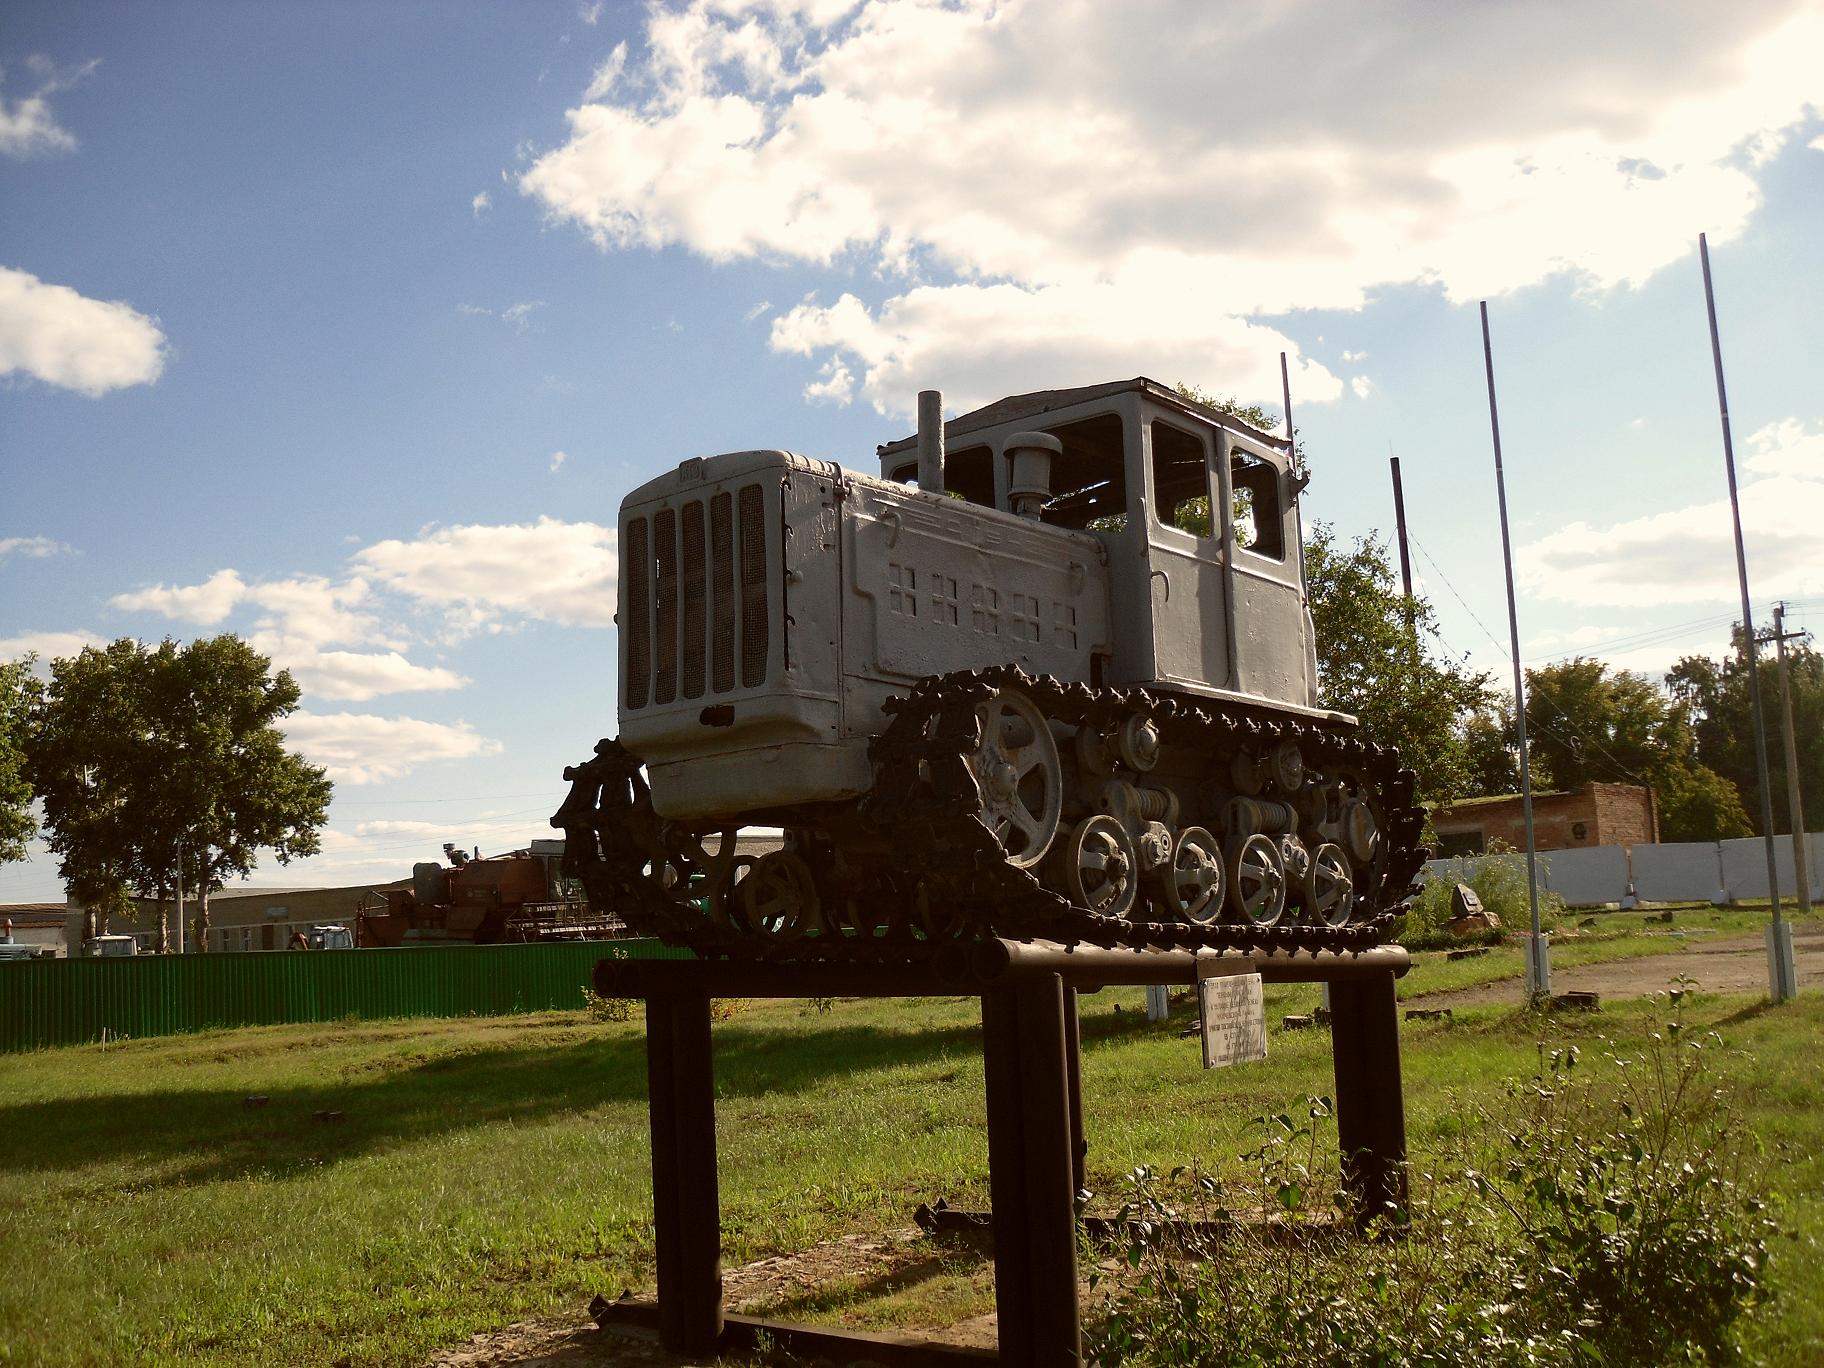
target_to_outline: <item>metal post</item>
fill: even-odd
[[[1067,985],[1063,987],[1063,1001],[1067,1080],[1071,1144],[1073,1193],[1082,1193],[1087,1185],[1086,1165],[1087,1145],[1082,1101],[1080,1015],[1077,989]]]
[[[1777,1003],[1791,996],[1787,986],[1793,976],[1789,934],[1783,932],[1777,873],[1769,765],[1762,702],[1758,685],[1757,642],[1752,616],[1733,449],[1706,235],[1700,233],[1699,246],[1724,448],[1742,612],[1742,622],[1749,677],[1755,747],[1772,918],[1768,934],[1771,998]]]
[[[1027,1187],[1027,1229],[1033,1309],[1032,1343],[1036,1363],[1048,1365],[1080,1364],[1082,1352],[1077,1280],[1076,1235],[1065,1016],[1062,979],[1054,974],[1027,980],[1018,989],[1020,1080],[1025,1123],[1023,1176]]]
[[[680,1237],[682,1228],[679,1208],[682,1186],[678,1170],[678,1123],[675,1078],[675,1023],[671,998],[648,998],[646,1002],[646,1040],[656,1261],[661,1340],[668,1349],[680,1350],[684,1339]]]
[[[185,948],[184,905],[183,860],[183,849],[180,841],[176,848],[176,910],[178,942],[177,953],[183,955]]]
[[[1396,456],[1390,456],[1390,463],[1396,520],[1397,544],[1404,596],[1410,606],[1413,594],[1400,459]]]
[[[1479,304],[1492,431],[1514,679],[1515,711],[1519,745],[1530,918],[1530,938],[1527,950],[1527,992],[1530,1001],[1550,993],[1549,945],[1541,930],[1537,886],[1536,849],[1523,674],[1518,633],[1515,590],[1492,357],[1486,301]]]
[[[1035,1313],[1027,1230],[1029,1210],[1028,1194],[1022,1171],[1025,1160],[1025,1125],[1021,1081],[1020,1018],[1014,987],[990,990],[982,995],[984,1061],[999,1358],[1001,1362],[1019,1368],[1038,1363],[1031,1331]]]
[[[1398,1012],[1392,972],[1331,983],[1331,1023],[1337,1128],[1346,1185],[1357,1201],[1356,1224],[1361,1229],[1391,1204],[1404,1207],[1408,1197],[1405,1130],[1398,1033]]]
[[[648,998],[648,1072],[653,1164],[656,1254],[662,1339],[668,1349],[690,1355],[714,1354],[721,1337],[724,1319],[719,1261],[719,1206],[714,1119],[713,1070],[708,996]]]
[[[1782,701],[1784,745],[1786,761],[1789,813],[1794,853],[1796,896],[1800,913],[1805,917],[1810,911],[1809,876],[1806,843],[1806,823],[1804,817],[1795,729],[1790,688],[1786,647],[1787,636],[1783,623],[1785,605],[1782,601],[1773,611]]]

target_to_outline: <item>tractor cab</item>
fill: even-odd
[[[1107,546],[1112,618],[1118,624],[1105,681],[1116,685],[1166,685],[1196,693],[1216,693],[1307,709],[1315,707],[1315,649],[1304,589],[1297,499],[1302,483],[1291,474],[1287,442],[1144,377],[1127,381],[1008,397],[943,424],[942,492],[961,500],[1052,526],[1091,532]],[[918,438],[881,445],[878,451],[884,478],[906,484],[919,482]]]

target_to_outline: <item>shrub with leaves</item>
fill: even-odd
[[[585,1009],[593,1019],[599,1022],[626,1022],[632,1020],[639,1003],[634,999],[602,997],[585,987],[583,991]]]
[[[1513,1089],[1509,1112],[1469,1142],[1486,1146],[1490,1129],[1501,1138],[1497,1163],[1445,1173],[1414,1172],[1407,1208],[1377,1216],[1358,1237],[1352,1204],[1335,1180],[1335,1149],[1319,1137],[1332,1115],[1328,1099],[1303,1099],[1298,1109],[1254,1119],[1260,1142],[1243,1155],[1247,1177],[1240,1185],[1180,1168],[1164,1179],[1144,1167],[1129,1175],[1120,1221],[1128,1266],[1091,1346],[1093,1362],[1226,1368],[1293,1362],[1321,1365],[1573,1365],[1732,1361],[1740,1319],[1764,1296],[1766,1253],[1776,1226],[1757,1195],[1753,1163],[1730,1139],[1742,1131],[1704,1066],[1715,1040],[1681,1041],[1674,1027],[1639,1058],[1607,1057],[1614,1077],[1582,1081],[1575,1051],[1543,1052],[1540,1076]]]
[[[1428,878],[1412,901],[1396,937],[1411,948],[1448,941],[1444,928],[1452,918],[1452,895],[1457,883],[1472,886],[1486,909],[1499,918],[1504,928],[1515,929],[1531,925],[1525,855],[1503,848],[1484,856],[1456,858],[1446,865],[1439,876]],[[1539,860],[1539,902],[1541,917],[1555,917],[1564,911],[1563,897],[1543,887],[1545,861]]]
[[[1713,1032],[1690,1040],[1671,1024],[1640,1057],[1624,1057],[1605,1051],[1597,1077],[1586,1077],[1575,1046],[1550,1052],[1539,1077],[1516,1089],[1522,1116],[1506,1133],[1506,1153],[1499,1173],[1473,1176],[1517,1221],[1535,1271],[1526,1290],[1530,1299],[1572,1309],[1580,1335],[1609,1362],[1664,1363],[1697,1354],[1714,1363],[1733,1359],[1735,1322],[1761,1299],[1770,1241],[1779,1228],[1759,1195],[1757,1158],[1739,1145],[1746,1131],[1707,1069],[1707,1056],[1722,1044]]]

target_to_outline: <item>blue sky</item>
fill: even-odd
[[[12,4],[0,46],[0,655],[67,653],[86,641],[241,631],[295,672],[306,692],[291,738],[339,780],[323,857],[259,875],[263,883],[389,878],[449,840],[498,850],[543,833],[567,764],[614,730],[614,515],[625,490],[690,454],[779,445],[871,470],[874,444],[907,433],[916,389],[942,387],[954,410],[1020,390],[1147,374],[1278,405],[1278,352],[1294,357],[1293,404],[1316,468],[1306,510],[1351,536],[1392,528],[1386,456],[1402,456],[1418,572],[1452,651],[1505,678],[1505,613],[1476,301],[1489,299],[1528,664],[1585,652],[1651,671],[1688,652],[1721,652],[1737,608],[1696,236],[1710,234],[1757,609],[1785,597],[1799,626],[1824,609],[1824,116],[1824,12],[1815,4],[1438,7],[1390,0],[1337,24],[1324,5],[738,2],[688,5]],[[52,860],[0,868],[0,902],[62,896]]]

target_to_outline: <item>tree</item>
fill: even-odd
[[[1398,587],[1384,545],[1368,536],[1342,547],[1327,524],[1316,523],[1305,541],[1306,578],[1316,635],[1320,702],[1358,717],[1367,740],[1398,747],[1404,761],[1417,772],[1420,795],[1438,802],[1471,793],[1476,769],[1472,722],[1494,705],[1489,677],[1435,654],[1431,607],[1421,597],[1408,601]]]
[[[1541,760],[1559,787],[1576,788],[1593,781],[1642,784],[1656,791],[1661,839],[1672,841],[1719,840],[1749,834],[1750,826],[1736,787],[1701,761],[1687,706],[1637,673],[1613,671],[1601,660],[1582,657],[1528,672],[1527,721],[1531,754]]]
[[[209,893],[256,867],[259,850],[270,850],[281,863],[316,852],[332,788],[323,771],[287,750],[275,723],[295,709],[300,692],[287,672],[270,675],[270,661],[230,634],[178,646],[168,640],[154,650],[127,639],[54,663],[27,755],[32,779],[45,801],[48,838],[73,897],[103,908],[120,903],[128,889],[163,902],[179,888],[194,894],[197,907],[195,944],[206,947]]]
[[[1687,710],[1696,741],[1696,757],[1747,797],[1754,833],[1759,834],[1759,782],[1752,727],[1752,713],[1746,664],[1741,655],[1742,633],[1738,624],[1734,631],[1735,653],[1719,661],[1701,655],[1682,658],[1667,675],[1667,689]],[[1802,641],[1788,647],[1788,673],[1794,716],[1804,820],[1808,832],[1824,828],[1824,656]],[[1790,832],[1778,667],[1772,649],[1763,646],[1759,668],[1776,834]]]
[[[33,792],[26,776],[26,741],[28,724],[38,685],[31,673],[34,657],[28,656],[17,661],[0,663],[0,865],[25,858],[27,844],[38,829],[31,807]]]

